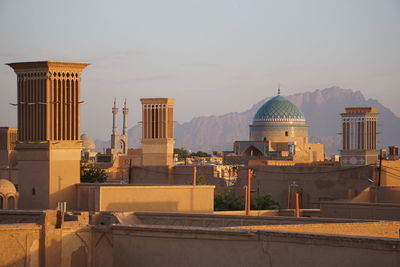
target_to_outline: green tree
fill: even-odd
[[[196,153],[191,153],[190,156],[193,157],[211,157],[211,154],[201,151],[197,151]]]
[[[244,210],[244,201],[243,197],[235,196],[231,190],[229,191],[220,193],[216,193],[214,197],[214,210],[217,211],[227,211],[240,210]]]
[[[261,195],[252,197],[251,204],[251,209],[256,210],[264,210],[279,209],[280,207],[278,202],[272,199],[272,195],[270,194],[264,194],[266,195]]]
[[[93,164],[81,164],[81,183],[102,183],[106,181],[107,176],[104,170]]]
[[[189,157],[189,153],[188,150],[184,149],[186,148],[180,147],[182,148],[175,148],[174,150],[174,154],[178,154],[178,158],[180,159],[184,159],[188,157]]]
[[[243,197],[234,195],[232,190],[226,192],[220,193],[216,193],[214,197],[214,211],[224,211],[245,210],[245,201]],[[251,201],[251,210],[264,210],[279,209],[280,207],[278,202],[272,199],[272,194],[264,194],[266,195],[252,196]]]

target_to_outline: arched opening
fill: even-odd
[[[9,209],[15,209],[15,197],[13,196],[9,196],[7,200],[8,200],[7,203],[8,204],[7,207]]]
[[[125,147],[126,145],[124,140],[120,140],[120,149],[121,153],[125,153],[126,149],[125,151]]]
[[[262,156],[263,154],[259,149],[251,145],[252,146],[250,146],[244,151],[243,151],[242,155],[247,156]]]
[[[4,208],[3,203],[4,205],[4,200],[3,196],[0,196],[0,209],[3,209]]]

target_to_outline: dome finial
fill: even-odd
[[[280,94],[280,83],[278,83],[278,97]]]

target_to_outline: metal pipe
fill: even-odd
[[[296,217],[300,217],[300,213],[299,202],[299,192],[296,192],[295,194],[295,198],[296,204],[295,213]]]
[[[193,185],[196,185],[197,183],[197,167],[193,167]]]
[[[247,179],[246,196],[246,215],[250,215],[250,211],[251,203],[250,204],[251,198],[251,170],[249,167],[247,174]]]

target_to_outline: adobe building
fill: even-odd
[[[323,144],[313,144],[308,142],[308,129],[309,127],[303,114],[296,106],[284,97],[280,95],[280,89],[278,89],[278,95],[274,97],[262,105],[256,113],[250,126],[250,132],[249,141],[238,141],[234,142],[234,152],[237,156],[242,157],[247,160],[258,159],[257,162],[253,161],[252,164],[271,165],[293,165],[299,163],[308,163],[320,161],[324,161],[324,148]],[[231,157],[229,161],[235,161],[235,157]]]
[[[344,166],[354,166],[374,164],[378,161],[377,140],[377,119],[378,115],[377,108],[373,107],[349,107],[345,109],[345,113],[341,113],[342,119],[342,127],[343,131],[342,135],[343,137],[341,155],[341,164]]]
[[[11,181],[15,184],[18,184],[18,179],[17,158],[15,149],[18,129],[15,127],[0,127],[0,177]]]
[[[213,200],[214,186],[176,186],[172,187],[158,186],[147,186],[138,187],[125,185],[115,186],[111,184],[80,184],[80,170],[82,143],[80,136],[80,83],[82,70],[89,64],[48,61],[34,62],[12,63],[8,65],[14,69],[18,79],[18,134],[15,148],[18,156],[19,178],[18,187],[19,191],[18,206],[22,209],[55,209],[61,201],[67,203],[67,210],[120,211],[133,210],[171,211],[180,212],[213,212]],[[144,125],[152,124],[154,126],[148,128],[150,132],[147,139],[155,139],[145,144],[146,152],[142,159],[147,159],[148,164],[160,164],[164,167],[172,157],[173,147],[173,139],[172,106],[175,100],[167,99],[151,99],[157,103],[154,110],[148,114],[152,119],[148,118]],[[127,134],[127,120],[124,124],[124,134]],[[3,203],[10,203],[6,195]],[[126,146],[123,146],[121,152],[125,152]],[[128,111],[125,104],[124,115]],[[154,124],[153,120],[159,122],[159,125]]]
[[[80,182],[81,141],[80,136],[80,84],[82,71],[89,64],[81,63],[46,61],[26,62],[8,64],[17,74],[18,135],[16,145],[18,155],[19,177],[18,185],[20,194],[19,205],[21,209],[43,209],[56,208],[58,202],[67,202],[71,210],[76,208],[76,184]]]
[[[171,98],[141,98],[142,108],[142,137],[141,141],[142,147],[142,166],[173,166],[174,164],[173,154],[174,146],[174,131],[173,111],[175,99]]]

